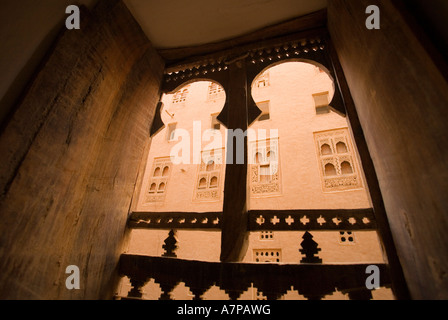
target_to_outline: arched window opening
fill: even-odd
[[[210,188],[216,188],[218,185],[218,178],[215,176],[213,176],[210,181]]]
[[[268,151],[267,154],[267,158],[269,162],[273,162],[276,161],[276,153],[273,151]]]
[[[161,174],[161,169],[162,168],[158,167],[154,170],[154,172],[153,176],[155,177],[159,177]]]
[[[353,172],[353,171],[352,167],[350,163],[346,161],[345,161],[341,163],[341,173],[344,174],[352,174]]]
[[[332,153],[331,147],[327,144],[323,144],[321,147],[321,154],[324,155],[331,155]]]
[[[158,193],[163,193],[165,191],[165,187],[166,187],[165,183],[161,182],[163,183],[160,183],[158,189]]]
[[[206,178],[201,178],[199,182],[199,183],[198,187],[201,188],[206,188],[207,186],[207,182]]]
[[[328,176],[335,176],[337,174],[336,171],[335,166],[332,164],[329,163],[325,165],[325,175]]]
[[[338,142],[336,145],[336,149],[338,153],[347,153],[348,151],[346,144],[342,142]]]

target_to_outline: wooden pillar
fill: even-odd
[[[448,188],[448,172],[447,168],[448,150],[448,115],[445,108],[448,103],[448,83],[442,71],[445,67],[441,61],[433,59],[431,42],[422,40],[424,33],[418,32],[420,26],[409,22],[404,8],[396,5],[399,1],[361,0],[355,1],[333,0],[328,2],[328,28],[354,103],[359,121],[377,177],[387,216],[384,221],[388,221],[411,299],[448,299],[448,235],[447,231],[448,221],[448,203],[446,195]],[[365,27],[367,16],[364,11],[368,5],[377,5],[381,13],[380,30],[370,30]]]
[[[396,248],[390,228],[384,204],[375,169],[368,148],[362,128],[360,124],[355,105],[352,98],[341,66],[338,60],[337,55],[332,45],[329,48],[331,54],[339,85],[344,95],[344,100],[349,123],[362,165],[368,188],[371,201],[378,227],[378,233],[381,239],[381,243],[384,249],[390,269],[392,280],[392,289],[397,299],[404,300],[409,299],[409,293],[403,273],[402,267],[397,255]]]
[[[247,81],[245,61],[239,60],[229,65],[229,76],[230,78],[228,92],[227,125],[228,130],[225,185],[224,190],[223,217],[222,226],[221,249],[221,261],[226,262],[232,262],[240,260],[245,251],[243,248],[246,242],[247,234],[247,140],[246,132],[248,125],[247,98]],[[242,138],[241,133],[244,133],[243,141],[238,140]],[[237,134],[235,139],[232,131]],[[241,159],[243,163],[239,163]]]
[[[140,165],[148,139],[149,130],[159,97],[159,90],[163,74],[164,63],[122,1],[102,0],[93,12],[84,12],[80,30],[65,30],[19,102],[16,111],[0,135],[0,244],[0,299],[90,299],[111,299],[119,279],[116,268],[127,239],[126,223]],[[66,267],[74,264],[80,269],[80,290],[68,290],[65,284],[67,278]]]

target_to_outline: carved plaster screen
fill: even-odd
[[[166,193],[172,168],[172,164],[169,157],[163,157],[154,159],[151,172],[152,176],[150,177],[149,186],[147,193],[145,197],[146,202],[163,202],[165,198]]]
[[[318,155],[320,164],[320,173],[322,181],[322,187],[325,192],[349,190],[362,188],[363,186],[359,172],[356,157],[353,152],[352,143],[347,128],[343,128],[334,130],[314,133],[316,147],[316,151]]]
[[[196,186],[194,190],[194,201],[217,201],[222,199],[222,176],[224,171],[223,168],[225,167],[224,156],[225,149],[213,149],[211,150],[203,151],[201,159],[202,159],[201,164],[198,165],[198,172],[196,182]]]
[[[279,159],[279,144],[278,139],[271,139],[267,140],[255,141],[250,142],[249,152],[250,162],[251,163],[249,172],[250,178],[250,193],[252,197],[257,197],[271,195],[277,195],[281,193],[281,187]]]

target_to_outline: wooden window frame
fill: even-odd
[[[245,131],[260,116],[261,111],[256,105],[247,89],[258,74],[272,64],[298,56],[302,61],[306,60],[324,67],[325,72],[329,73],[335,84],[335,94],[329,104],[330,110],[347,116],[352,135],[359,152],[360,161],[367,184],[379,233],[392,274],[394,292],[397,297],[405,297],[409,295],[400,262],[397,255],[374,166],[362,130],[353,100],[336,53],[329,38],[326,28],[322,27],[277,38],[261,43],[242,44],[229,50],[202,56],[199,61],[195,58],[168,66],[162,86],[162,92],[170,92],[187,81],[206,78],[220,83],[226,92],[226,101],[223,109],[217,118],[228,129]],[[221,262],[240,262],[243,255],[242,250],[246,241],[249,223],[247,205],[247,183],[246,178],[248,169],[247,156],[247,136],[244,145],[244,157],[246,161],[242,164],[238,164],[234,161],[226,165],[223,208],[221,226]],[[150,132],[156,132],[158,128],[152,128]],[[160,121],[153,122],[160,125]]]

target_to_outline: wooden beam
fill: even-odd
[[[199,56],[225,50],[247,44],[266,40],[310,29],[325,27],[326,25],[326,9],[324,9],[319,11],[278,24],[255,31],[239,37],[219,42],[206,44],[197,46],[168,49],[159,49],[158,52],[164,58],[168,64],[194,56]]]
[[[285,43],[294,42],[320,37],[326,37],[328,34],[327,28],[322,27],[309,29],[270,39],[260,40],[237,46],[233,46],[222,50],[210,52],[205,52],[202,54],[188,56],[184,59],[172,61],[167,61],[165,73],[170,73],[200,66],[203,64],[212,64],[217,62],[215,61],[227,61],[251,51],[256,51],[264,48],[268,48],[278,46],[283,46]]]

